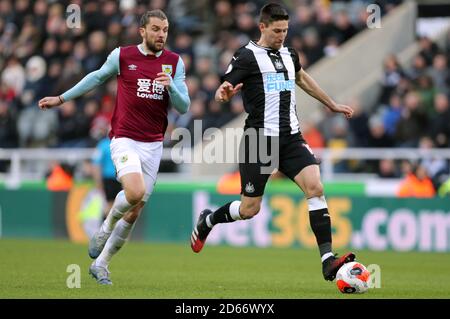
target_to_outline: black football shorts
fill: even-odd
[[[319,163],[309,146],[300,133],[277,136],[265,136],[255,130],[247,130],[245,131],[240,144],[239,155],[239,167],[241,179],[241,194],[250,197],[257,197],[262,196],[268,179],[275,169],[279,170],[289,178],[293,180],[298,173],[304,168],[310,165],[318,165]]]

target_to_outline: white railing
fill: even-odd
[[[333,173],[333,162],[340,160],[374,160],[389,159],[398,160],[405,159],[415,161],[428,158],[432,158],[450,160],[450,149],[429,149],[407,148],[348,148],[344,149],[315,149],[314,152],[317,157],[321,159],[321,173],[324,179],[330,181],[343,174]],[[353,178],[359,174],[345,174]]]
[[[44,177],[51,161],[63,161],[73,165],[82,163],[85,160],[91,159],[94,153],[95,149],[78,148],[60,149],[0,149],[0,160],[7,160],[11,162],[8,172],[0,174],[0,181],[6,182],[10,186],[20,185],[20,182],[24,180],[38,180]],[[366,160],[389,159],[397,160],[401,159],[418,160],[426,158],[436,158],[450,160],[450,149],[426,149],[428,150],[413,148],[349,148],[345,149],[314,149],[314,152],[321,161],[321,168],[322,176],[325,181],[341,180],[345,179],[358,180],[364,179],[367,174],[356,173],[352,174],[344,173],[346,174],[333,172],[333,166],[336,161],[343,160]],[[191,174],[190,164],[179,164],[182,166],[181,173],[170,173],[166,174],[168,178],[172,178],[176,175],[183,175],[183,178],[194,180],[197,178]],[[172,149],[168,148],[164,148],[162,159],[166,161],[172,161]],[[31,163],[41,163],[35,171],[31,172],[29,168]],[[185,163],[189,162],[191,158],[190,152],[185,150],[183,154],[188,157]],[[216,178],[219,176],[211,176],[211,178]],[[159,174],[164,178],[165,174]]]

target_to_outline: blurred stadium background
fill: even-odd
[[[245,117],[241,98],[237,96],[228,105],[214,102],[214,93],[234,51],[249,40],[258,38],[257,14],[266,1],[222,0],[217,1],[155,0],[88,1],[0,0],[0,251],[1,269],[0,297],[66,296],[62,288],[43,293],[37,288],[46,284],[37,279],[24,283],[27,293],[11,280],[16,275],[22,278],[37,278],[32,267],[16,269],[12,278],[7,269],[27,262],[50,266],[35,253],[33,247],[64,264],[78,263],[87,269],[86,241],[102,219],[103,200],[98,181],[98,168],[93,161],[97,146],[106,135],[115,102],[116,82],[114,78],[88,94],[57,109],[41,112],[36,102],[44,96],[61,94],[88,73],[99,68],[114,47],[139,43],[138,20],[146,10],[160,8],[167,13],[171,24],[167,47],[181,55],[185,63],[191,104],[190,112],[182,115],[170,110],[163,159],[155,191],[136,226],[129,252],[123,251],[124,257],[143,262],[138,250],[164,252],[164,246],[202,268],[187,251],[193,222],[202,208],[219,206],[239,193],[239,178],[236,165],[178,162],[171,148],[179,142],[170,136],[179,127],[192,132],[192,139],[182,141],[186,158],[194,158],[208,146],[227,151],[224,141],[194,135],[195,120],[201,120],[203,134],[208,128],[241,128]],[[298,89],[298,112],[304,137],[321,160],[321,169],[333,223],[335,250],[352,249],[363,256],[362,263],[378,264],[391,272],[383,277],[397,280],[404,263],[423,263],[423,269],[436,269],[443,276],[430,283],[420,276],[421,266],[404,275],[405,286],[415,280],[414,287],[396,287],[398,294],[374,294],[381,297],[449,297],[448,253],[450,249],[450,6],[446,0],[356,0],[338,1],[316,0],[283,0],[291,15],[287,44],[297,49],[303,66],[333,98],[355,108],[355,117],[349,121],[331,114]],[[215,257],[214,267],[220,267],[220,253],[232,258],[235,250],[213,245],[242,247],[234,262],[236,266],[248,256],[256,256],[254,263],[275,262],[280,254],[289,254],[292,262],[301,266],[303,257],[318,260],[311,268],[286,268],[286,278],[278,278],[284,285],[285,295],[269,290],[254,297],[307,297],[336,296],[320,289],[309,294],[306,290],[291,291],[291,276],[306,277],[310,270],[321,285],[318,254],[309,252],[317,246],[310,230],[306,202],[297,188],[280,174],[275,174],[269,182],[261,213],[254,220],[218,226],[208,239],[210,254]],[[251,291],[187,295],[181,286],[175,290],[168,284],[161,288],[166,294],[153,291],[151,296],[214,297],[253,296]],[[81,9],[81,26],[70,29],[66,23],[72,12],[67,8],[74,3]],[[367,23],[375,14],[367,7],[377,4],[382,18],[380,28],[368,28]],[[183,267],[166,269],[162,260],[158,271],[181,272]],[[61,283],[65,287],[65,268],[57,268]],[[147,296],[142,286],[131,297]],[[126,264],[121,253],[112,263]],[[153,274],[149,281],[159,280],[158,273]]]

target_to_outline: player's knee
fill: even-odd
[[[146,203],[141,201],[136,205],[122,217],[127,222],[131,224],[135,224],[134,223],[138,218],[140,215],[145,204]]]
[[[309,198],[314,197],[318,197],[323,195],[323,191],[324,192],[322,183],[319,180],[318,182],[307,185],[306,190],[306,196]]]
[[[135,205],[142,201],[142,198],[143,200],[145,194],[145,190],[144,188],[136,187],[136,188],[128,190],[125,190],[125,195],[127,200],[131,205]]]
[[[250,204],[242,205],[241,204],[240,210],[241,211],[239,211],[242,218],[243,219],[250,219],[260,212],[260,203],[248,203]]]
[[[134,224],[135,220],[136,221],[140,214],[140,211],[130,211],[126,213],[123,218],[125,221],[131,224]]]

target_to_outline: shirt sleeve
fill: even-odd
[[[300,62],[298,54],[296,50],[292,48],[289,48],[289,51],[294,64],[295,70],[296,73],[300,71],[302,68],[302,66]]]
[[[175,109],[181,113],[185,113],[189,110],[190,100],[187,86],[185,82],[185,67],[183,61],[180,56],[177,65],[176,72],[172,80],[168,90],[169,96],[172,104]]]
[[[109,55],[106,61],[99,70],[94,71],[85,76],[84,78],[73,87],[61,95],[65,101],[71,100],[80,96],[88,92],[104,82],[112,76],[120,73],[119,62],[120,52],[120,48],[115,48]]]
[[[242,82],[249,74],[249,66],[250,62],[248,58],[244,53],[242,49],[239,49],[234,55],[226,71],[224,76],[222,77],[222,81],[228,81],[234,86]]]

